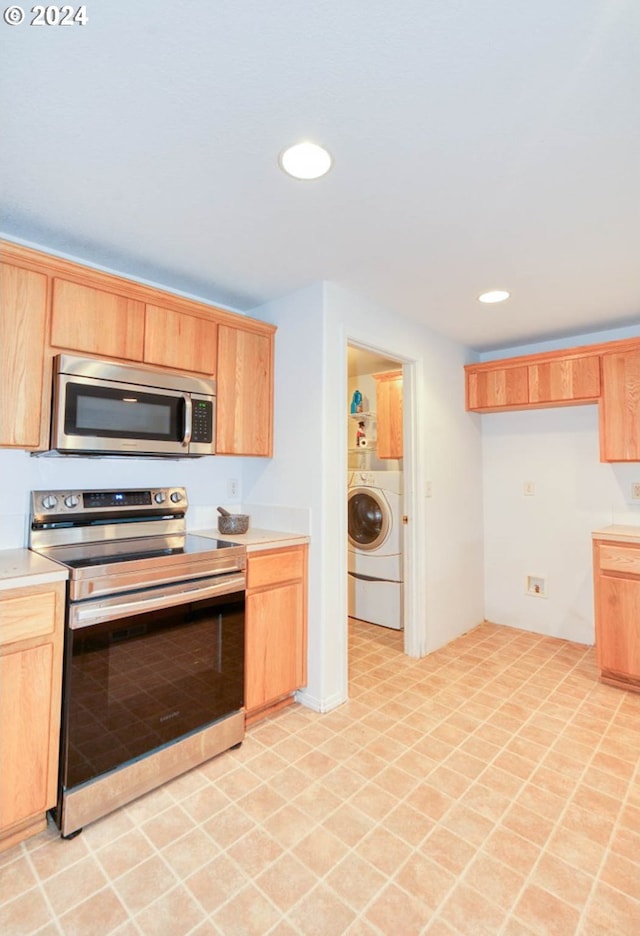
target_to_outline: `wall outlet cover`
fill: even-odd
[[[636,481],[631,483],[631,500],[640,502],[640,481]]]

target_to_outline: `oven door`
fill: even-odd
[[[242,709],[244,690],[244,575],[232,575],[103,599],[78,603],[70,608],[66,638],[61,761],[61,784],[63,792],[137,759]],[[239,590],[229,592],[235,583]]]

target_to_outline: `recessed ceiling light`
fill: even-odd
[[[309,142],[304,142],[291,146],[282,152],[279,158],[279,164],[284,171],[295,178],[305,180],[310,180],[318,178],[326,174],[332,166],[332,158],[328,151],[316,144]]]
[[[496,303],[504,301],[510,297],[510,292],[503,290],[493,290],[482,293],[478,297],[478,301],[485,303]]]

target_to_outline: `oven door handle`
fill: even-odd
[[[73,631],[100,623],[175,606],[212,597],[244,591],[246,581],[244,573],[238,573],[220,578],[200,580],[186,586],[182,584],[155,591],[152,597],[144,597],[144,593],[137,593],[138,597],[132,599],[132,594],[71,605],[69,612],[69,626]]]

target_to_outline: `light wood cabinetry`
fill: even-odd
[[[0,729],[2,740],[0,747],[0,849],[4,849],[45,828],[47,810],[55,805],[57,797],[58,760],[62,670],[64,600],[64,583],[5,590],[0,595]]]
[[[595,355],[584,357],[554,359],[528,365],[528,403],[567,403],[581,401],[596,401],[600,394],[600,370],[599,357]]]
[[[640,534],[636,543],[595,538],[593,543],[594,561],[594,584],[596,653],[602,681],[621,687],[640,691]]]
[[[255,552],[247,555],[246,629],[245,644],[245,704],[247,723],[258,720],[276,709],[293,701],[293,692],[306,684],[307,622],[307,544]]]
[[[144,343],[144,363],[166,366],[179,370],[191,371],[212,376],[216,371],[216,338],[217,326],[215,321],[196,316],[183,312],[148,304],[146,308],[146,323]]]
[[[273,391],[273,337],[246,328],[221,324],[218,329],[217,423],[216,438],[218,454],[236,454],[271,457],[272,453]]]
[[[145,326],[145,314],[144,303],[116,293],[54,277],[53,284],[50,335],[50,345],[54,348],[139,362],[143,360],[143,349]]]
[[[640,461],[640,339],[625,340],[469,365],[465,366],[466,410],[483,413],[594,403],[599,403],[600,460],[604,462]]]
[[[218,410],[216,447],[219,454],[271,456],[273,443],[273,354],[275,326],[191,300],[126,279],[7,242],[0,242],[2,283],[1,331],[2,345],[2,387],[0,445],[40,450],[48,447],[52,360],[57,353],[68,352],[217,377]]]
[[[47,310],[47,276],[3,261],[0,269],[0,445],[30,449],[37,449],[46,443],[46,433],[43,427],[43,402],[45,382],[44,350]]]
[[[604,353],[601,358],[603,391],[600,407],[600,433],[601,461],[607,462],[630,461],[640,461],[640,341],[638,348]]]
[[[526,366],[514,367],[501,367],[497,366],[482,370],[470,371],[467,378],[467,409],[478,411],[496,411],[508,408],[519,407],[528,403],[528,370]]]
[[[376,454],[379,459],[398,459],[403,457],[403,384],[402,371],[394,371],[372,375],[376,380],[377,440]]]

